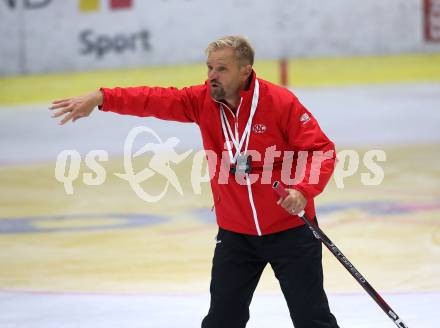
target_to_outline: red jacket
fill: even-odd
[[[221,161],[222,155],[228,159],[220,117],[219,103],[211,97],[208,83],[181,89],[156,87],[141,87],[102,89],[104,100],[101,110],[115,112],[121,114],[141,116],[152,116],[160,119],[196,123],[200,128],[205,150],[211,150],[217,155],[218,161],[208,161],[212,175],[211,184],[218,225],[224,229],[241,233],[256,235],[273,233],[302,225],[302,220],[289,214],[277,204],[277,196],[273,193],[271,183],[276,180],[289,184],[286,178],[282,179],[281,174],[285,151],[294,151],[292,166],[286,165],[289,173],[294,179],[298,163],[305,163],[304,157],[298,156],[298,152],[302,151],[303,156],[308,155],[303,178],[291,186],[304,194],[308,201],[305,210],[307,217],[312,218],[316,215],[313,198],[322,192],[333,172],[335,161],[335,150],[334,145],[321,130],[316,120],[289,90],[258,78],[260,94],[257,109],[253,118],[248,150],[260,152],[261,156],[253,156],[251,174],[260,179],[250,185],[250,191],[246,184],[237,183],[235,176],[226,169],[221,170]],[[225,110],[230,126],[233,127],[237,118],[239,134],[242,135],[249,117],[256,77],[254,72],[249,89],[241,91],[242,100],[239,114],[236,118],[232,111]],[[281,152],[281,156],[275,158],[272,171],[267,165],[263,166],[266,150],[270,147]],[[320,166],[312,160],[313,151],[320,151],[325,155],[317,156],[322,162]],[[266,181],[261,181],[264,173]]]

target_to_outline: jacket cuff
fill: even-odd
[[[110,111],[111,106],[108,91],[110,89],[106,88],[102,88],[102,87],[98,90],[102,93],[103,96],[103,100],[102,105],[98,106],[98,109],[105,112],[108,111]]]

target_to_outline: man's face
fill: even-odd
[[[207,58],[208,78],[210,85],[211,96],[216,100],[228,100],[232,98],[237,97],[242,86],[246,82],[252,67],[249,65],[240,67],[238,62],[236,59],[234,50],[231,48],[222,48],[210,53]]]

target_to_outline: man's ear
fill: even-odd
[[[250,65],[246,65],[246,73],[248,77],[251,75],[253,67],[252,69],[252,65],[248,64]]]
[[[242,67],[242,69],[245,79],[249,78],[250,74],[251,76],[252,70],[252,65],[248,64],[248,65]]]

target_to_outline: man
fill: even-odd
[[[181,89],[153,87],[145,87],[102,89],[87,95],[70,99],[54,101],[51,109],[55,110],[54,117],[64,116],[60,124],[88,116],[97,105],[103,111],[111,111],[121,114],[156,117],[161,119],[197,123],[201,131],[204,147],[219,160],[208,160],[212,174],[211,184],[219,229],[213,262],[211,284],[211,302],[209,311],[202,323],[202,327],[244,328],[249,318],[249,306],[255,289],[265,266],[270,262],[288,305],[292,320],[296,328],[339,327],[330,311],[324,290],[321,257],[321,244],[304,225],[297,215],[303,209],[309,218],[315,218],[314,197],[323,190],[333,171],[335,160],[334,144],[324,135],[315,119],[290,91],[258,78],[253,70],[254,51],[246,39],[238,36],[228,36],[210,43],[206,51],[207,55],[208,80],[204,84]],[[287,181],[289,195],[283,199],[277,199],[270,186],[274,180]],[[295,180],[290,178],[294,172]]]

